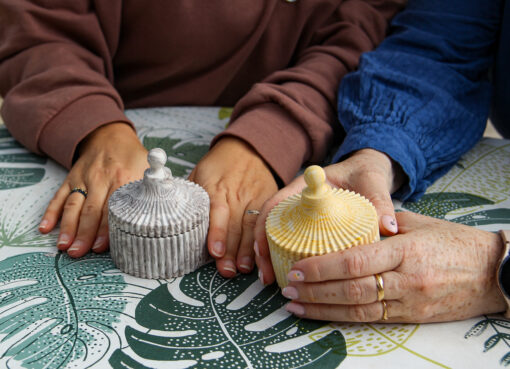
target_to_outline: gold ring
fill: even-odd
[[[375,273],[374,276],[376,280],[377,294],[377,301],[381,301],[383,300],[385,295],[384,290],[384,282],[382,277],[379,273]]]
[[[76,192],[81,194],[86,198],[87,198],[88,192],[84,189],[77,187],[76,187],[71,190],[69,195],[71,195],[71,194]]]
[[[388,314],[387,305],[385,300],[381,300],[383,310],[382,319],[380,320],[384,321],[388,320]]]
[[[251,209],[250,210],[246,210],[246,214],[253,215],[259,215],[260,213],[260,211],[259,210]]]

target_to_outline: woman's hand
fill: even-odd
[[[359,193],[369,199],[376,208],[379,219],[379,226],[381,234],[388,236],[397,233],[398,229],[393,205],[390,194],[397,190],[402,184],[404,180],[403,170],[385,154],[371,149],[362,149],[344,161],[324,168],[328,182],[334,187],[346,189]],[[254,247],[256,255],[256,262],[259,269],[259,276],[263,284],[269,284],[274,282],[275,278],[270,258],[269,250],[265,232],[265,220],[271,209],[281,201],[294,194],[301,192],[306,185],[303,176],[300,176],[265,203],[258,218],[255,231],[255,237],[256,241]]]
[[[216,266],[221,275],[225,277],[234,277],[238,271],[248,273],[253,269],[254,263],[253,249],[254,237],[254,227],[258,215],[247,213],[247,210],[260,210],[265,201],[277,191],[277,185],[271,172],[264,161],[249,145],[238,139],[231,137],[221,139],[201,160],[189,176],[191,180],[203,186],[209,194],[211,202],[210,221],[207,243],[209,252],[216,260]]]
[[[373,244],[354,247],[345,251],[301,260],[294,264],[289,275],[290,284],[281,292],[293,301],[286,306],[290,312],[303,317],[322,320],[365,322],[379,321],[383,316],[383,303],[377,301],[377,289],[374,274],[379,273],[383,280],[388,322],[434,322],[466,319],[475,316],[503,311],[506,306],[496,280],[497,264],[503,250],[503,244],[499,235],[469,227],[408,212],[397,214],[399,234]]]
[[[93,132],[80,144],[79,157],[64,182],[55,195],[47,208],[39,227],[42,233],[50,233],[61,217],[60,230],[57,246],[59,250],[66,250],[70,257],[80,257],[86,254],[91,248],[95,252],[103,252],[107,250],[109,245],[108,224],[108,198],[117,188],[131,181],[142,178],[144,170],[148,167],[147,160],[147,152],[131,127],[124,123],[112,123],[99,128]],[[80,188],[88,192],[87,197],[77,192],[70,194],[72,188]]]

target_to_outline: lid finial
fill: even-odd
[[[322,200],[329,196],[331,192],[331,188],[326,182],[326,176],[324,170],[320,166],[314,165],[309,167],[305,170],[304,177],[306,183],[308,187],[305,188],[302,193],[302,198],[306,201],[317,202]]]
[[[146,176],[151,179],[165,179],[168,175],[165,169],[165,165],[167,161],[167,156],[164,150],[160,148],[154,148],[149,151],[147,159],[150,167],[146,172]]]

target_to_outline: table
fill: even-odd
[[[260,284],[255,273],[228,280],[222,278],[211,264],[181,278],[166,280],[145,280],[122,274],[113,264],[108,254],[90,254],[80,259],[71,259],[56,250],[56,230],[47,235],[39,234],[37,227],[48,201],[65,177],[66,171],[54,162],[27,152],[0,126],[0,367],[55,368],[183,368],[187,367],[258,368],[387,368],[498,368],[510,364],[510,322],[497,315],[444,324],[340,324],[298,319],[281,308],[286,302],[275,285],[265,287]],[[510,140],[484,139],[446,175],[435,183],[419,203],[394,203],[398,209],[415,211],[492,231],[510,226]],[[126,113],[136,124],[140,138],[147,148],[163,147],[169,155],[168,165],[175,175],[186,176],[207,149],[211,138],[227,124],[231,110],[226,108],[157,108],[132,110]]]

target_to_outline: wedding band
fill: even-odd
[[[385,300],[381,300],[383,310],[382,319],[380,320],[384,321],[388,320],[388,314],[387,305]]]
[[[249,209],[251,210],[246,210],[246,214],[255,215],[259,215],[260,213],[260,211],[259,210]]]
[[[375,273],[374,276],[376,280],[377,294],[377,301],[381,301],[383,300],[385,295],[384,290],[384,282],[382,277],[379,273]]]
[[[86,198],[87,198],[88,192],[84,189],[77,187],[76,187],[71,190],[69,195],[71,195],[71,194],[76,192],[81,194]]]

